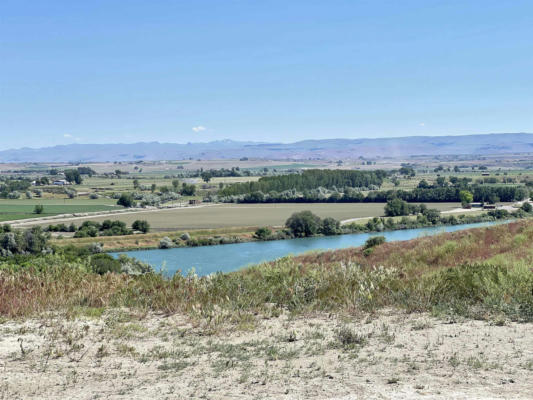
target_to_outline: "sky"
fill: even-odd
[[[38,147],[72,143],[201,142],[224,139],[285,142],[307,139],[451,135],[503,132],[533,132],[533,1],[452,0],[392,1],[371,0],[209,1],[141,1],[1,0],[0,5],[0,148]]]

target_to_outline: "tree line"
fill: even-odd
[[[276,191],[265,192],[259,190],[242,195],[231,195],[223,197],[218,197],[218,201],[244,203],[343,203],[376,202],[383,203],[395,198],[410,202],[462,202],[461,192],[465,189],[458,187],[442,187],[416,188],[410,191],[402,190],[389,190],[383,191],[375,190],[369,191],[366,195],[359,189],[349,188],[329,190],[321,187],[314,189],[300,191],[296,189],[285,190],[280,192]],[[473,196],[473,201],[490,203],[520,201],[529,197],[529,190],[522,186],[505,186],[473,185],[468,187]]]
[[[365,171],[341,170],[326,170],[315,169],[311,170],[306,170],[300,173],[274,176],[262,177],[256,182],[251,182],[235,183],[224,188],[219,191],[219,196],[245,195],[257,192],[267,193],[272,192],[282,192],[288,190],[296,190],[301,191],[315,189],[322,187],[327,189],[348,187],[357,188],[369,188],[373,186],[378,187],[382,186],[383,180],[389,175],[385,170]]]

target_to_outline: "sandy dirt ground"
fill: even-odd
[[[503,321],[442,320],[421,314],[408,315],[390,310],[378,315],[364,315],[356,317],[321,315],[293,318],[286,314],[215,331],[206,325],[196,324],[181,316],[139,315],[123,310],[114,310],[96,318],[80,317],[68,320],[63,316],[23,321],[3,321],[0,326],[0,399],[332,399],[533,399],[533,325]]]

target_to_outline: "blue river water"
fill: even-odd
[[[384,236],[388,242],[414,239],[418,237],[479,227],[484,227],[504,222],[506,221],[498,221],[448,226],[444,226],[390,231],[377,233],[361,233],[322,237],[301,238],[297,239],[240,243],[232,244],[196,247],[184,247],[161,250],[161,249],[119,252],[110,254],[115,257],[122,253],[152,265],[158,271],[162,271],[166,276],[171,276],[179,271],[186,275],[193,267],[196,274],[202,276],[217,272],[231,272],[251,265],[273,260],[290,255],[297,255],[311,251],[339,249],[363,245],[368,238],[374,236]]]

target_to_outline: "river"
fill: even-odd
[[[375,233],[360,233],[331,236],[324,236],[284,240],[251,242],[222,245],[195,247],[182,247],[162,250],[160,249],[109,253],[116,258],[120,254],[125,254],[152,265],[157,271],[161,271],[168,276],[173,276],[179,269],[185,274],[193,268],[198,276],[202,276],[217,272],[231,272],[251,265],[273,260],[289,255],[298,255],[309,251],[330,250],[361,246],[371,236],[384,236],[387,241],[400,241],[447,232],[452,232],[472,228],[483,227],[508,222],[505,221],[479,223],[400,230]]]

